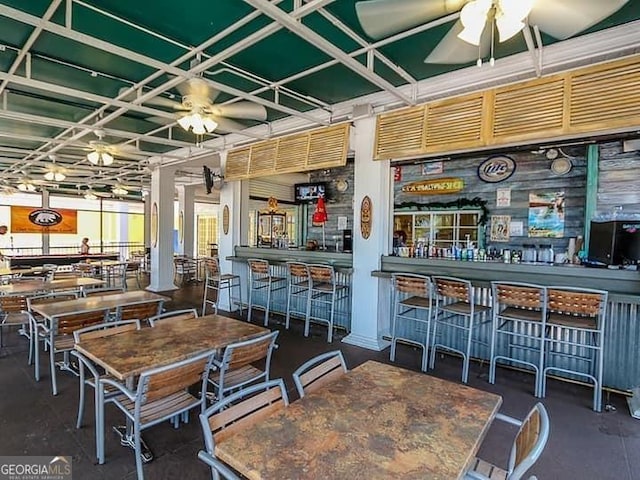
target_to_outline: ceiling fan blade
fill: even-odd
[[[376,39],[383,38],[455,12],[459,11],[468,0],[370,0],[357,2],[355,6],[357,17],[364,32],[371,38]]]
[[[458,20],[431,52],[424,61],[425,63],[436,64],[462,64],[475,61],[479,58],[486,58],[490,50],[490,34],[485,30],[481,38],[480,46],[476,46],[468,43],[458,38],[458,34],[462,31],[463,27],[462,23]]]
[[[163,117],[156,116],[152,116],[150,117],[146,117],[146,120],[152,123],[158,124],[161,125],[168,125],[172,124],[176,122],[176,120],[174,119]]]
[[[211,109],[214,115],[225,117],[265,121],[267,118],[267,109],[262,105],[247,101],[239,101],[226,105],[214,105]]]
[[[213,118],[218,125],[214,132],[215,133],[227,133],[235,131],[240,131],[246,128],[246,126],[240,123],[228,118],[215,116]]]
[[[536,0],[529,16],[529,24],[538,26],[544,32],[560,40],[565,39],[585,30],[603,20],[624,6],[628,0]]]
[[[208,99],[211,103],[216,99],[220,92],[209,85],[205,79],[198,77],[189,79],[187,83],[188,87],[186,95],[194,96],[203,99]]]
[[[176,108],[181,106],[180,102],[166,98],[162,96],[158,96],[145,100],[143,103],[147,105],[152,105],[170,108]],[[134,90],[123,97],[122,100],[131,102],[137,98],[137,94]],[[127,87],[123,87],[118,91],[119,95],[128,89]]]

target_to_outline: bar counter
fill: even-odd
[[[46,264],[65,265],[70,265],[75,263],[84,262],[88,260],[98,261],[103,260],[119,260],[119,253],[96,253],[94,254],[69,254],[47,255],[21,255],[5,256],[9,261],[9,268],[32,267],[42,266]]]
[[[234,263],[233,272],[241,276],[242,292],[244,303],[248,298],[247,288],[248,282],[247,259],[255,258],[269,261],[274,276],[286,278],[287,274],[286,261],[295,261],[312,264],[324,264],[333,266],[336,273],[336,283],[349,286],[349,295],[341,299],[336,304],[334,325],[338,328],[350,333],[351,319],[351,298],[352,254],[330,251],[312,251],[293,249],[279,249],[235,246],[235,256],[225,257]],[[271,302],[271,312],[285,315],[287,302],[287,288],[283,288],[273,291]],[[298,296],[292,300],[292,310],[299,312],[305,310],[305,306],[300,303],[302,299]],[[328,316],[328,312],[320,312],[314,307],[313,316]],[[263,304],[264,300],[259,298],[258,303]],[[300,314],[292,316],[300,319]],[[264,292],[258,291],[259,297]],[[283,282],[283,287],[287,284]]]
[[[412,273],[430,275],[454,276],[470,280],[476,287],[476,302],[490,306],[490,281],[526,282],[549,286],[554,285],[595,288],[609,291],[609,302],[605,327],[604,364],[604,386],[618,390],[627,391],[640,385],[640,295],[640,271],[600,268],[589,268],[575,265],[519,264],[490,261],[486,262],[383,256],[381,260],[381,269],[371,274],[389,283],[389,287],[379,290],[391,292],[390,278],[392,273]],[[491,323],[487,322],[478,327],[476,334],[480,342],[473,342],[472,357],[488,360]],[[579,360],[567,357],[565,368],[574,368]],[[410,338],[413,332],[400,332]],[[456,341],[451,338],[446,341]]]

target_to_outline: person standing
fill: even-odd
[[[8,231],[8,227],[5,225],[0,225],[0,236],[4,237],[4,235],[6,235]],[[0,251],[0,261],[2,261],[4,260],[4,256],[1,250]],[[1,243],[4,244],[4,242]]]
[[[90,247],[89,244],[89,239],[88,237],[84,237],[82,240],[82,242],[80,248],[80,254],[87,255],[89,254]]]

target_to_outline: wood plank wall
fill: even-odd
[[[430,203],[435,202],[450,202],[460,198],[472,199],[477,197],[488,202],[489,215],[510,215],[512,221],[523,221],[524,237],[511,237],[509,242],[489,242],[490,222],[486,226],[486,245],[498,248],[522,249],[522,244],[552,244],[556,253],[566,250],[570,237],[575,237],[583,233],[586,186],[586,163],[584,146],[562,148],[571,158],[573,169],[563,176],[556,176],[550,169],[552,162],[542,153],[533,153],[529,150],[507,153],[516,162],[516,172],[508,179],[498,183],[485,183],[477,175],[477,167],[491,155],[479,154],[445,160],[443,174],[422,176],[422,163],[402,165],[402,180],[394,183],[394,205],[406,202]],[[565,191],[565,222],[564,237],[559,239],[531,238],[527,237],[529,198],[529,192],[544,193],[554,193],[560,191]],[[464,179],[465,185],[463,191],[454,194],[434,195],[418,195],[401,192],[402,185],[414,181],[439,178],[440,177],[459,177]],[[511,206],[498,208],[496,204],[496,192],[497,188],[511,188]],[[438,159],[428,159],[433,162]]]
[[[599,164],[599,174],[597,208],[598,212],[609,212],[616,206],[622,206],[624,211],[640,212],[640,151],[623,152],[623,145],[621,141],[602,143],[599,148],[600,159]]]

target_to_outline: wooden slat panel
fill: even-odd
[[[640,90],[638,86],[640,82],[640,62],[637,58],[633,63],[624,62],[613,67],[592,69],[584,73],[577,73],[572,76],[570,111],[570,129],[575,130],[600,130],[619,126],[636,125],[640,122]]]
[[[424,105],[405,109],[379,115],[377,121],[377,127],[374,152],[374,158],[378,160],[411,155],[421,153],[423,149],[425,114],[426,110]]]
[[[270,140],[252,145],[249,166],[249,176],[255,176],[270,175],[274,173],[274,168],[276,156],[277,144],[277,140]]]
[[[227,180],[236,180],[246,178],[248,173],[250,153],[251,153],[251,148],[247,147],[236,150],[233,150],[228,153],[224,175]]]
[[[345,165],[349,139],[349,123],[337,125],[316,130],[310,132],[308,157],[307,158],[307,170],[315,170],[323,168],[336,167]]]
[[[471,95],[434,103],[427,105],[426,120],[426,152],[432,152],[459,149],[483,145],[482,130],[483,93]]]
[[[306,170],[306,162],[309,146],[309,133],[303,133],[280,138],[278,142],[278,148],[276,156],[275,165],[276,171],[280,173],[295,172]]]
[[[495,95],[494,117],[492,133],[493,141],[505,142],[519,138],[532,137],[539,137],[541,132],[558,134],[562,132],[563,122],[563,104],[565,92],[564,90],[565,82],[563,77],[555,77],[539,80],[496,90]]]

